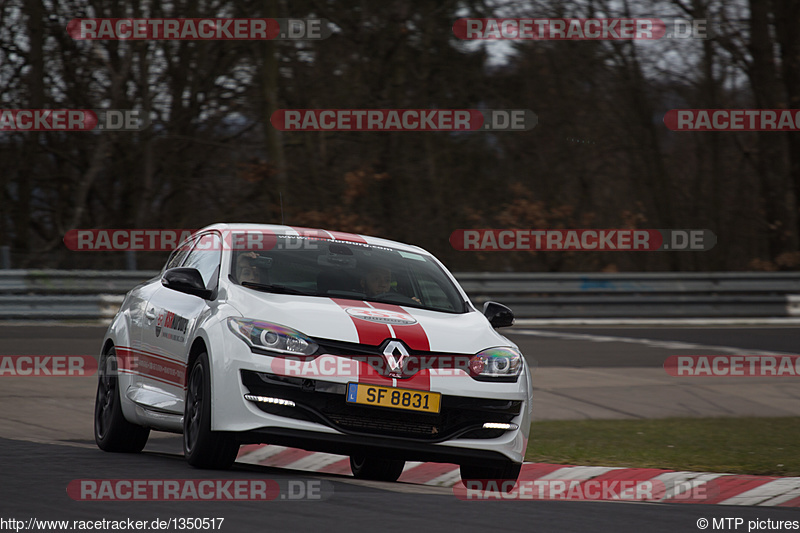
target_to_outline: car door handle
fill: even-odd
[[[154,320],[156,317],[155,310],[156,309],[152,308],[148,310],[147,310],[145,314],[146,318],[150,321]]]

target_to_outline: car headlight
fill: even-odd
[[[515,381],[522,369],[523,361],[523,357],[521,353],[513,348],[505,347],[497,347],[484,350],[473,356],[470,361],[470,374],[476,379],[480,380],[503,381]]]
[[[318,345],[305,335],[293,329],[280,325],[252,319],[228,317],[228,327],[255,351],[273,352],[277,354],[298,355],[312,355],[317,351]]]

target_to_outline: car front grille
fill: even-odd
[[[385,417],[364,416],[341,414],[334,414],[329,417],[336,426],[359,432],[378,432],[382,434],[389,435],[417,436],[421,438],[425,438],[436,435],[440,432],[438,423],[422,423],[399,419],[392,419]]]
[[[413,350],[403,343],[408,354],[405,360],[403,373],[391,376],[399,380],[410,379],[423,368],[459,369],[468,371],[470,360],[473,355],[465,354],[434,352],[417,350]],[[332,355],[349,358],[365,362],[371,366],[377,374],[387,376],[389,371],[385,356],[380,346],[376,346],[314,338],[314,342],[319,346],[314,355]]]
[[[339,341],[335,341],[327,339],[311,338],[319,347],[315,355],[327,354],[332,355],[381,355],[380,347],[363,344]]]

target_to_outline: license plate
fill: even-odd
[[[356,383],[348,383],[346,402],[369,405],[435,413],[440,412],[441,395],[440,393],[403,389]]]

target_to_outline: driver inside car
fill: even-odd
[[[392,289],[392,274],[390,269],[385,267],[373,267],[361,278],[361,286],[363,291],[369,299],[380,295],[390,293],[395,293]],[[417,297],[410,297],[417,303],[421,303]]]
[[[391,291],[391,272],[388,268],[382,267],[374,267],[368,271],[361,281],[361,286],[365,294],[369,297],[374,297]]]
[[[244,282],[260,283],[260,273],[255,260],[259,257],[256,253],[251,251],[240,255],[237,259],[236,274],[239,283]]]

